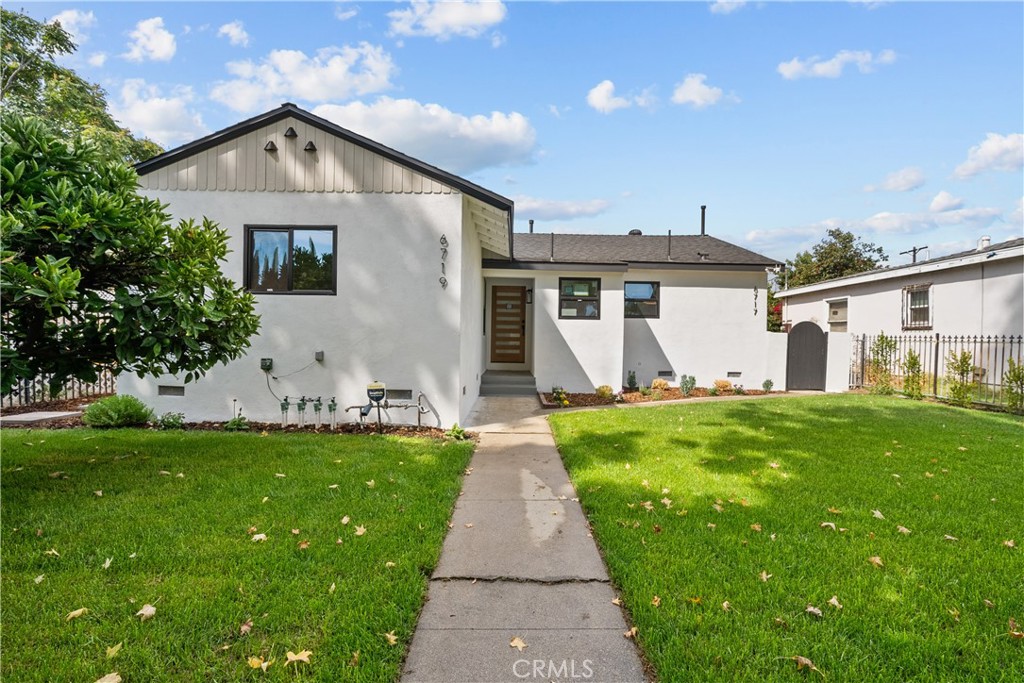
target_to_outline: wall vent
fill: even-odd
[[[673,378],[675,375],[672,370],[662,370],[658,372],[658,377],[663,378]]]
[[[163,396],[185,396],[185,386],[165,385],[158,385],[158,395]]]
[[[742,374],[740,371],[730,371],[728,372],[727,373],[727,377],[730,378],[740,378]]]
[[[412,400],[412,390],[404,389],[386,389],[386,399],[391,400]]]

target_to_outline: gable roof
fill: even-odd
[[[513,201],[472,182],[362,136],[290,103],[284,103],[278,108],[251,118],[164,153],[135,165],[135,170],[141,177],[285,119],[294,119],[332,135],[458,191],[483,205],[474,207],[474,217],[478,229],[493,233],[497,230],[503,233],[500,241],[508,243],[506,248],[511,254],[511,236],[514,217],[514,205]]]
[[[782,265],[777,261],[717,238],[706,235],[596,235],[541,233],[514,233],[513,238],[513,260],[525,264],[534,263],[613,265],[639,267],[672,267],[695,266],[711,268],[725,266],[758,269]]]
[[[886,268],[881,268],[819,282],[778,292],[775,297],[780,298],[859,284],[865,282],[898,278],[923,273],[969,266],[995,258],[1002,259],[1024,256],[1024,237],[1001,242],[986,247],[967,250],[923,261]]]

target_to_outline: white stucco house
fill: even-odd
[[[781,291],[777,297],[783,301],[783,324],[791,326],[806,320],[817,323],[824,331],[894,335],[923,333],[945,335],[1024,335],[1024,239],[1019,238],[995,244],[982,237],[975,249],[905,265],[880,269]]]
[[[632,369],[644,384],[661,375],[675,382],[681,373],[695,375],[700,385],[724,377],[752,388],[771,378],[779,388],[785,381],[785,336],[765,332],[766,271],[778,262],[707,235],[562,235],[513,232],[514,202],[485,188],[365,138],[292,105],[285,105],[137,165],[141,192],[167,204],[174,218],[207,216],[228,230],[231,251],[224,273],[254,293],[263,324],[246,355],[187,385],[177,377],[120,378],[119,391],[138,396],[159,412],[181,411],[191,420],[227,420],[235,404],[251,419],[271,421],[280,418],[280,397],[335,397],[342,407],[366,403],[366,384],[376,379],[385,383],[392,400],[420,401],[430,409],[422,423],[445,427],[464,421],[481,393],[547,390],[554,385],[588,393],[601,384],[621,387]],[[416,423],[416,411],[391,410],[388,420]],[[340,413],[342,420],[358,420],[358,412]]]

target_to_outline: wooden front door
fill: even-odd
[[[497,363],[524,363],[526,359],[525,346],[525,286],[496,286],[492,286],[490,329],[490,361]]]

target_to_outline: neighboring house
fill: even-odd
[[[630,369],[647,385],[657,376],[695,375],[700,385],[728,377],[753,389],[769,378],[780,388],[785,378],[785,336],[765,332],[766,271],[778,263],[709,236],[596,236],[512,233],[514,202],[473,183],[368,140],[288,103],[280,107],[137,165],[141,193],[167,203],[174,219],[207,216],[228,230],[231,253],[223,272],[255,294],[262,325],[245,357],[214,369],[189,386],[176,377],[121,377],[118,390],[141,397],[158,412],[183,411],[188,419],[227,420],[236,405],[249,419],[278,420],[280,397],[335,397],[343,407],[366,403],[366,383],[385,381],[391,400],[415,402],[421,394],[430,411],[423,424],[446,426],[465,420],[481,392],[511,376],[528,391],[560,385],[569,391],[593,391],[597,385],[622,386]],[[391,410],[390,420],[415,423],[416,411]],[[341,420],[358,419],[353,412],[338,414]]]
[[[911,264],[875,270],[782,291],[776,296],[784,302],[782,314],[784,325],[792,326],[804,321],[815,322],[825,331],[892,335],[915,334],[966,335],[1024,335],[1024,239],[1020,238],[992,245],[988,238],[981,238],[976,249]]]

